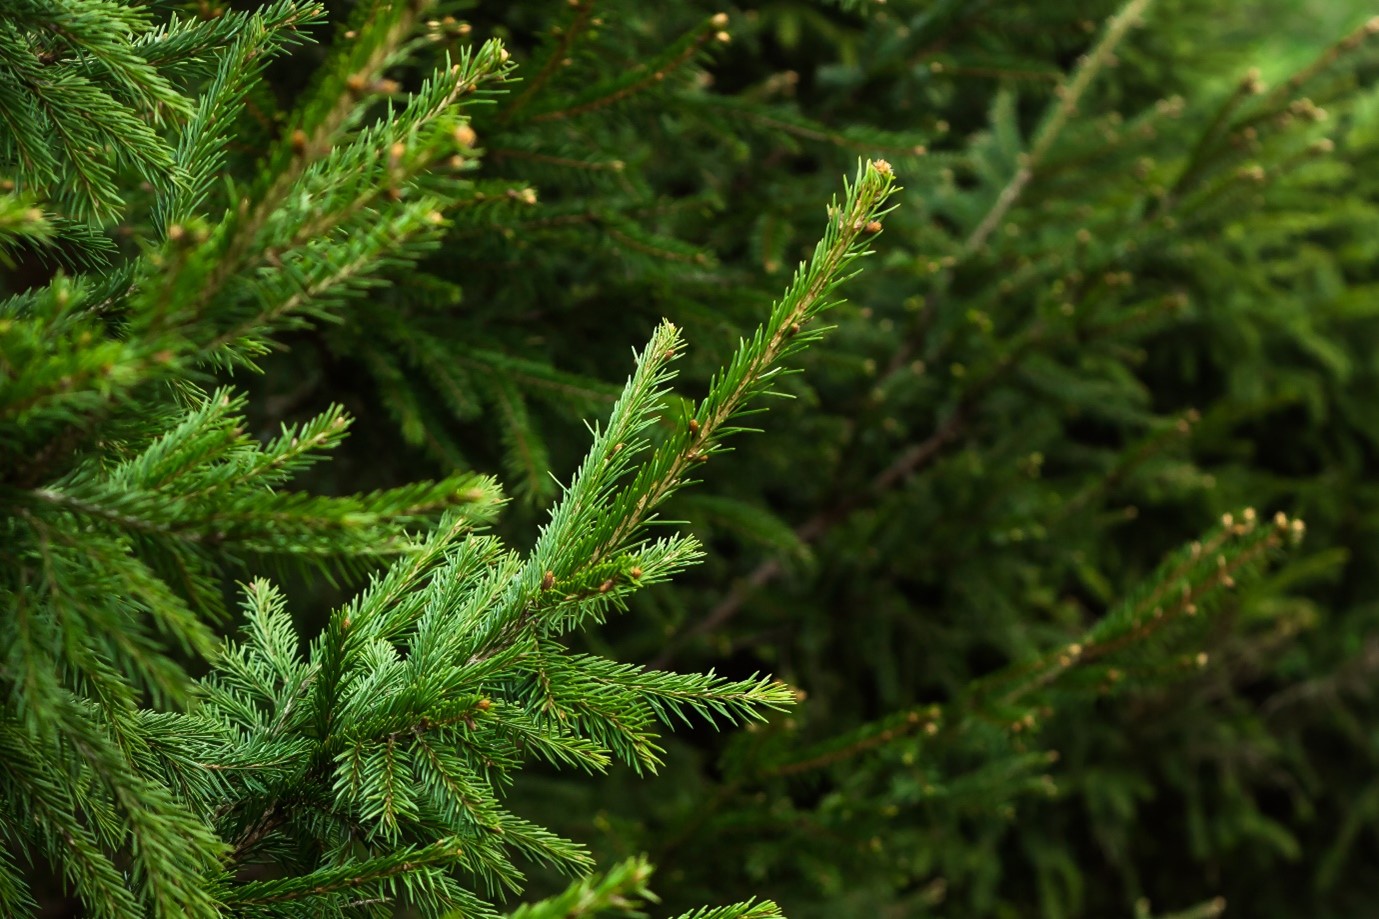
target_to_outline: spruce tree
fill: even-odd
[[[532,550],[522,554],[482,531],[502,502],[494,480],[470,473],[371,493],[326,497],[288,489],[294,476],[341,442],[350,420],[335,408],[262,441],[247,431],[242,396],[212,385],[217,370],[251,369],[284,330],[347,316],[348,305],[437,243],[448,209],[470,201],[471,183],[446,165],[468,147],[466,107],[510,78],[508,54],[496,40],[463,51],[403,97],[384,73],[408,56],[420,5],[374,3],[344,36],[251,183],[217,182],[227,146],[262,68],[320,20],[319,6],[285,0],[248,12],[155,21],[149,9],[102,1],[22,4],[4,10],[5,158],[14,166],[5,239],[12,258],[82,265],[15,294],[4,304],[3,343],[5,745],[2,906],[15,916],[39,907],[27,874],[48,865],[91,916],[254,916],[387,915],[401,902],[429,915],[494,916],[493,897],[521,888],[517,857],[582,872],[591,866],[585,849],[509,811],[500,796],[528,759],[597,772],[617,759],[642,772],[658,766],[657,726],[697,717],[730,724],[791,703],[792,691],[767,677],[742,680],[659,671],[568,650],[560,641],[696,559],[693,538],[649,532],[663,503],[715,454],[792,354],[806,345],[883,212],[894,174],[883,160],[865,164],[829,211],[822,240],[765,319],[671,430],[658,430],[684,339],[671,323],[658,325]],[[367,586],[309,642],[295,629],[283,593],[253,571],[268,560],[339,577],[372,570]],[[648,870],[634,861],[520,913],[529,917],[632,908]],[[222,575],[245,572],[233,638],[217,638]],[[697,916],[776,916],[769,902],[698,911]],[[193,654],[211,668],[193,681]]]
[[[0,903],[19,914],[48,869],[95,915],[388,915],[398,906],[481,915],[521,882],[515,859],[556,895],[518,910],[527,918],[635,910],[655,861],[672,910],[768,893],[795,915],[1150,915],[1152,909],[1287,915],[1363,908],[1364,836],[1378,802],[1360,692],[1373,668],[1371,437],[1374,239],[1373,27],[1348,11],[1311,24],[1316,56],[1261,29],[1306,18],[1290,0],[1215,11],[1184,2],[775,4],[745,11],[598,0],[453,6],[420,2],[200,4],[179,16],[117,0],[23,1],[0,11],[1,231],[9,274],[0,338],[5,547],[6,849]],[[859,156],[892,161],[909,187],[828,346],[797,354],[851,253],[872,238],[889,168],[863,168],[814,249],[819,207]],[[698,714],[743,721],[804,695],[804,704],[738,735],[656,739],[656,724]],[[778,392],[764,446],[727,456],[719,437],[766,386]],[[648,536],[659,515],[689,521],[694,536]],[[670,359],[705,401],[668,394]],[[701,915],[772,915],[764,903]],[[635,375],[621,388],[629,344],[640,347]]]

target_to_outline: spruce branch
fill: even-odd
[[[211,184],[224,162],[225,144],[237,120],[246,92],[258,79],[269,60],[303,40],[296,32],[320,21],[324,9],[318,4],[282,0],[252,13],[228,12],[207,29],[188,32],[179,29],[177,21],[160,35],[165,42],[174,34],[197,38],[197,42],[228,41],[228,47],[214,58],[218,63],[212,79],[180,137],[173,161],[181,176],[174,192],[158,199],[153,222],[164,237],[186,232],[184,224],[200,213]]]
[[[213,320],[223,328],[218,336],[201,344],[200,359],[227,357],[224,350],[241,342],[252,351],[263,346],[249,332],[266,333],[306,317],[323,318],[343,298],[372,284],[379,269],[407,264],[438,241],[445,199],[415,186],[456,144],[461,119],[454,106],[463,96],[477,94],[482,83],[503,81],[511,68],[506,50],[496,40],[460,53],[459,59],[433,74],[403,105],[352,138],[347,134],[368,111],[382,69],[402,62],[412,50],[404,42],[416,27],[417,4],[381,3],[334,57],[317,89],[298,109],[298,116],[267,165],[268,182],[243,199],[213,232],[203,233],[189,250],[186,243],[171,239],[154,261],[164,269],[164,281],[144,291],[139,315],[154,319],[151,328],[184,329]],[[333,235],[348,233],[356,243],[340,252]],[[330,252],[332,265],[318,264]],[[177,305],[170,316],[165,305]]]
[[[21,184],[40,191],[78,219],[99,222],[114,218],[124,203],[115,182],[118,169],[131,166],[146,181],[165,188],[172,161],[171,152],[156,129],[167,120],[184,115],[191,105],[137,49],[134,38],[150,31],[151,15],[145,10],[112,0],[93,0],[84,4],[16,0],[0,10],[0,116],[0,125],[7,129],[2,147],[18,151]]]
[[[686,34],[653,59],[600,85],[594,87],[570,100],[559,102],[555,107],[538,110],[525,116],[522,121],[536,123],[573,119],[619,103],[665,81],[667,77],[694,61],[704,48],[714,41],[723,42],[728,40],[728,34],[722,30],[727,21],[726,14],[719,13],[709,18],[697,29]]]
[[[855,259],[863,255],[867,239],[880,229],[879,217],[893,188],[890,167],[881,160],[862,166],[841,207],[831,206],[828,229],[807,265],[801,266],[784,296],[773,307],[770,319],[745,341],[711,385],[709,393],[697,407],[681,432],[661,447],[622,496],[628,511],[590,557],[593,562],[624,544],[631,533],[643,525],[663,501],[681,485],[690,469],[716,452],[723,438],[737,430],[726,426],[755,397],[770,392],[771,380],[781,371],[776,365],[819,334],[805,327],[834,303],[830,298],[835,288],[849,276],[845,273]]]
[[[968,686],[963,698],[950,704],[921,706],[883,718],[780,758],[749,766],[730,786],[734,791],[749,782],[787,777],[834,766],[919,733],[935,743],[992,722],[1017,733],[1038,727],[1033,714],[1010,716],[1080,670],[1094,672],[1093,690],[1101,694],[1124,690],[1140,680],[1160,676],[1179,679],[1183,670],[1199,670],[1210,661],[1205,651],[1191,654],[1160,674],[1142,671],[1136,664],[1152,643],[1168,643],[1175,628],[1205,619],[1206,614],[1245,579],[1257,579],[1270,555],[1298,541],[1304,530],[1302,523],[1279,514],[1271,521],[1260,521],[1252,508],[1237,515],[1227,513],[1219,527],[1166,559],[1144,586],[1098,620],[1082,637],[1030,661],[1013,664]]]
[[[656,330],[604,429],[596,431],[594,443],[534,546],[529,561],[504,598],[501,614],[490,621],[476,641],[475,660],[493,655],[516,639],[531,618],[542,632],[554,621],[567,628],[579,620],[563,608],[566,596],[576,604],[588,598],[549,589],[627,549],[663,502],[685,482],[693,469],[720,449],[724,438],[738,430],[728,424],[755,398],[770,391],[771,382],[783,371],[778,364],[820,334],[808,325],[834,303],[831,296],[881,225],[887,199],[893,192],[893,174],[888,163],[877,161],[861,165],[842,202],[831,204],[825,234],[762,325],[739,348],[681,430],[658,446],[624,485],[620,480],[641,448],[656,405],[673,375],[669,365],[683,347],[677,330],[667,322]]]
[[[1135,903],[1134,919],[1215,919],[1220,916],[1226,911],[1227,905],[1225,898],[1218,896],[1181,910],[1176,910],[1172,912],[1155,914],[1148,899],[1142,898]]]
[[[268,881],[252,881],[230,887],[222,896],[222,901],[233,907],[261,906],[291,900],[311,899],[331,896],[343,892],[390,895],[397,889],[399,880],[407,876],[450,865],[463,856],[464,848],[459,840],[444,840],[422,848],[405,848],[374,858],[348,862],[303,875]]]
[[[936,705],[924,705],[897,713],[879,721],[829,739],[825,742],[796,752],[789,760],[771,765],[757,773],[754,777],[760,779],[780,778],[825,768],[849,760],[918,732],[935,735],[942,725],[944,709]]]
[[[573,12],[569,21],[561,27],[555,41],[545,53],[545,59],[534,76],[527,80],[523,89],[504,110],[500,118],[504,122],[512,120],[533,98],[565,63],[573,45],[586,30],[595,10],[595,0],[573,0]]]
[[[577,881],[560,894],[537,902],[525,904],[507,915],[506,919],[635,919],[645,919],[643,908],[659,900],[647,884],[655,870],[643,855],[619,863],[608,870]],[[724,907],[707,907],[680,914],[679,919],[783,919],[779,908],[770,901],[749,901]],[[462,919],[458,914],[452,914],[446,919]]]
[[[785,919],[779,908],[773,901],[765,900],[763,901],[751,901],[719,907],[703,907],[682,914],[675,919]]]
[[[1028,151],[1020,155],[1018,168],[1007,185],[999,192],[992,207],[963,243],[962,251],[965,256],[981,250],[990,236],[1017,202],[1071,117],[1075,114],[1082,99],[1100,72],[1114,56],[1115,50],[1131,29],[1142,24],[1142,17],[1153,0],[1130,0],[1120,11],[1108,20],[1099,41],[1083,58],[1069,80],[1058,87],[1055,93],[1057,100],[1046,115],[1035,135]]]
[[[386,0],[371,0],[360,4],[329,62],[318,73],[317,82],[277,144],[264,174],[270,177],[270,184],[262,190],[241,234],[251,239],[307,166],[317,158],[332,150],[353,122],[362,117],[366,105],[377,94],[389,88],[381,82],[385,71],[408,58],[410,38],[418,31],[424,14],[435,5],[435,0],[397,3]]]
[[[679,101],[684,105],[763,129],[775,138],[777,132],[842,149],[909,159],[926,157],[929,151],[922,138],[910,133],[891,132],[867,127],[855,127],[839,130],[808,118],[795,111],[776,106],[768,106],[752,100],[720,94],[698,93],[683,93]]]
[[[657,900],[648,885],[654,869],[644,857],[636,857],[621,862],[606,871],[584,877],[573,883],[562,893],[540,901],[525,904],[507,915],[507,919],[592,919],[596,917],[638,919],[646,915],[639,908]],[[453,913],[448,919],[462,919]]]
[[[1374,42],[1379,33],[1379,16],[1366,21],[1346,36],[1327,47],[1311,62],[1271,89],[1266,89],[1257,70],[1248,71],[1236,84],[1233,90],[1220,104],[1181,167],[1171,186],[1156,205],[1156,216],[1161,218],[1213,174],[1222,172],[1227,165],[1240,160],[1239,138],[1247,133],[1255,134],[1277,128],[1279,121],[1286,123],[1292,110],[1316,118],[1318,110],[1310,98],[1295,95],[1320,76],[1334,73],[1342,62]],[[1229,179],[1200,191],[1197,203],[1234,185]]]

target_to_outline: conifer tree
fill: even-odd
[[[262,442],[246,431],[243,397],[211,384],[214,369],[252,368],[283,330],[346,316],[349,304],[435,244],[448,208],[467,201],[470,182],[441,167],[466,144],[467,105],[510,77],[508,55],[496,40],[463,51],[402,98],[384,73],[407,58],[419,5],[375,3],[355,20],[250,183],[214,182],[261,68],[320,21],[320,7],[284,0],[247,12],[155,21],[149,8],[100,1],[17,5],[2,12],[7,161],[13,166],[4,237],[12,258],[85,265],[14,294],[4,304],[0,422],[4,447],[4,804],[0,902],[10,916],[39,908],[28,873],[48,865],[90,916],[382,916],[403,902],[427,915],[494,916],[493,897],[521,888],[517,857],[581,872],[590,866],[585,850],[506,809],[500,795],[527,759],[597,771],[617,759],[642,772],[658,766],[657,726],[695,717],[732,723],[790,703],[792,692],[777,681],[662,672],[567,650],[560,641],[696,559],[693,538],[647,532],[662,505],[735,430],[735,419],[771,386],[784,361],[807,344],[886,204],[893,173],[885,162],[866,163],[829,212],[823,239],[764,321],[722,369],[686,424],[656,432],[684,339],[671,323],[659,325],[531,552],[521,554],[481,531],[502,502],[493,479],[471,474],[345,497],[288,490],[292,478],[342,441],[350,422],[335,408]],[[235,638],[219,640],[221,576],[271,561],[344,576],[373,569],[368,585],[305,644],[278,589],[259,576],[242,583]],[[632,862],[521,912],[525,916],[590,914],[644,897],[647,866]],[[698,911],[722,919],[778,915],[768,902]],[[192,681],[189,654],[209,661],[209,673]],[[107,224],[117,225],[123,249],[102,243]]]
[[[530,872],[552,893],[517,916],[630,915],[650,899],[650,852],[672,911],[767,893],[796,915],[1098,915],[1168,911],[1298,915],[1312,889],[1338,914],[1355,911],[1377,792],[1358,691],[1373,671],[1372,486],[1374,215],[1373,27],[1336,12],[1311,62],[1258,33],[1298,7],[1287,0],[1216,11],[1176,0],[1078,3],[781,3],[744,11],[614,0],[457,5],[382,0],[186,6],[185,14],[118,0],[24,0],[0,10],[0,245],[9,297],[0,316],[0,509],[4,551],[4,802],[0,906],[22,916],[53,874],[91,915],[491,914]],[[853,256],[878,231],[890,166],[864,167],[818,237],[818,208],[859,155],[894,162],[909,189],[827,347],[800,355]],[[772,404],[770,448],[728,455],[721,442],[767,388],[797,397]],[[746,721],[801,697],[805,704],[731,738],[656,738],[665,722]],[[689,520],[694,535],[651,537],[660,516]],[[774,916],[761,900],[697,916]],[[706,399],[671,396],[673,365]],[[628,344],[641,355],[623,387]]]

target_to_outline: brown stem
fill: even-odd
[[[539,89],[544,86],[566,58],[569,50],[578,36],[585,28],[592,14],[594,5],[592,0],[576,0],[578,6],[574,19],[561,35],[559,42],[547,59],[540,70],[523,91],[503,113],[500,120],[504,122],[511,120],[514,115],[527,104]]]
[[[700,48],[715,34],[706,30],[686,47],[683,52],[656,70],[650,71],[641,79],[606,95],[568,108],[538,113],[528,120],[532,123],[568,119],[612,105],[662,80],[669,74],[693,58]]]

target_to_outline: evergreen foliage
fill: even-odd
[[[94,916],[491,915],[533,875],[541,896],[513,916],[641,915],[654,862],[667,909],[706,918],[789,915],[1183,915],[1349,915],[1363,909],[1377,801],[1373,736],[1375,437],[1376,97],[1375,23],[1337,8],[1283,43],[1264,24],[1308,22],[1308,6],[1288,0],[1218,10],[1176,0],[1078,3],[778,3],[742,10],[598,0],[455,4],[415,0],[148,5],[109,0],[23,0],[0,9],[0,258],[10,270],[0,314],[0,526],[4,526],[0,909],[22,916],[59,885]],[[852,278],[892,193],[890,160],[907,184],[878,259]],[[724,443],[771,392],[771,432],[738,457]],[[866,158],[814,247],[819,207],[860,154]],[[690,401],[669,389],[677,372],[706,395]],[[829,307],[829,345],[805,353]],[[747,723],[727,738],[691,728]]]
[[[417,283],[384,294],[365,336],[347,326],[306,342],[317,354],[297,404],[346,389],[360,405],[382,405],[435,468],[505,468],[527,502],[549,500],[544,472],[573,456],[560,416],[589,412],[640,316],[671,315],[706,340],[732,341],[800,241],[802,219],[839,163],[859,150],[893,159],[907,179],[906,206],[889,221],[885,261],[865,273],[831,347],[811,358],[765,454],[707,469],[713,493],[682,495],[674,505],[714,551],[676,590],[634,597],[634,616],[588,638],[594,651],[638,660],[780,670],[810,695],[796,714],[722,747],[708,738],[670,747],[670,782],[644,789],[614,775],[583,798],[551,781],[549,818],[615,854],[648,850],[688,903],[724,890],[771,892],[795,915],[1024,913],[1036,901],[1046,915],[1113,915],[1138,901],[1215,910],[1219,895],[1251,916],[1316,911],[1312,891],[1351,904],[1337,865],[1361,871],[1360,827],[1322,774],[1369,794],[1363,684],[1373,615],[1359,527],[1372,493],[1362,472],[1371,443],[1373,197],[1362,177],[1373,156],[1373,28],[1353,11],[1316,24],[1293,2],[1213,10],[1189,3],[772,5],[727,17],[604,1],[481,5],[430,32],[440,48],[473,34],[502,34],[530,80],[474,120],[481,166],[512,204],[456,227],[457,245]],[[1255,526],[1282,511],[1309,519],[1312,546],[1264,583],[1240,534],[1283,544],[1301,533]],[[1196,544],[1223,549],[1216,573],[1170,562]],[[1326,699],[1342,716],[1299,707],[1285,725],[1277,706]],[[1279,20],[1310,36],[1288,45],[1260,27]],[[391,471],[433,467],[407,456]]]
[[[463,98],[508,78],[508,55],[495,40],[457,55],[405,98],[378,108],[386,70],[406,58],[418,8],[380,2],[364,12],[296,111],[257,181],[212,188],[233,126],[259,68],[320,15],[314,5],[280,2],[251,13],[154,25],[148,13],[107,4],[19,7],[0,15],[9,38],[6,79],[26,94],[6,138],[17,192],[36,203],[9,226],[11,245],[68,243],[55,219],[93,224],[127,206],[137,217],[120,225],[131,251],[102,271],[59,276],[6,301],[0,398],[5,450],[4,839],[23,862],[51,865],[90,915],[191,917],[385,914],[400,900],[430,915],[495,916],[491,898],[521,887],[515,856],[579,871],[589,865],[583,848],[507,811],[498,798],[525,759],[600,771],[615,757],[640,770],[658,766],[657,725],[697,717],[732,723],[790,703],[791,691],[771,679],[669,673],[568,652],[559,641],[697,558],[694,539],[646,533],[660,506],[733,431],[732,422],[815,333],[801,330],[826,309],[890,192],[891,167],[869,163],[831,211],[823,240],[762,325],[717,376],[689,429],[650,441],[683,341],[674,325],[660,325],[533,550],[525,557],[479,531],[501,503],[493,480],[469,474],[358,495],[324,497],[283,488],[344,436],[349,421],[334,408],[263,443],[247,434],[242,397],[203,387],[212,368],[250,367],[281,331],[328,318],[432,245],[466,181],[431,168],[465,143]],[[241,636],[222,645],[209,627],[221,614],[219,574],[263,559],[345,574],[395,558],[305,649],[280,591],[261,578],[243,584]],[[639,888],[646,868],[633,864],[571,890],[576,901]],[[9,858],[0,891],[11,915],[36,910],[33,889]],[[139,203],[125,202],[118,187],[159,165],[164,173]],[[194,683],[169,646],[209,659],[211,671]],[[775,906],[747,904],[695,915],[767,917]],[[210,75],[176,91],[178,64]],[[104,163],[83,156],[86,145],[109,152]]]

